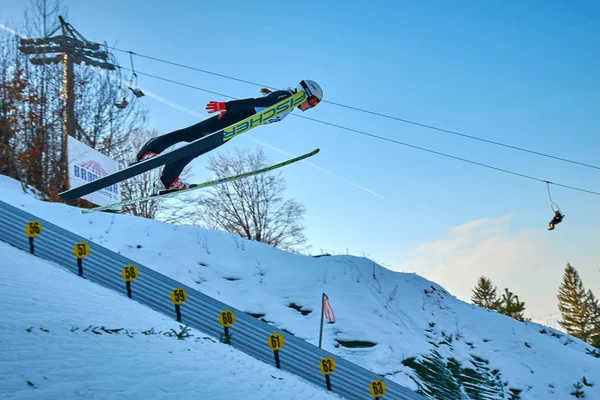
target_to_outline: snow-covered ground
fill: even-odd
[[[341,398],[284,371],[278,370],[192,329],[187,339],[179,340],[172,334],[181,332],[180,325],[175,321],[108,289],[78,277],[65,269],[0,242],[0,268],[3,277],[0,281],[0,300],[2,307],[0,314],[0,399],[239,399],[337,399]]]
[[[60,204],[42,202],[22,192],[19,182],[0,176],[0,199],[158,271],[238,309],[251,313],[314,344],[318,344],[321,294],[328,294],[337,319],[336,324],[325,324],[323,348],[412,389],[421,389],[433,398],[496,399],[570,399],[574,384],[584,379],[595,386],[583,386],[587,399],[600,399],[600,359],[587,354],[593,348],[558,331],[533,323],[523,323],[460,301],[439,286],[417,275],[390,271],[365,258],[348,256],[312,257],[291,254],[223,232],[173,225],[146,219],[102,213],[82,215],[79,209]],[[331,398],[335,396],[290,375],[256,361],[193,330],[194,337],[181,342],[169,336],[142,334],[148,329],[165,332],[178,328],[178,323],[82,279],[66,271],[2,244],[2,260],[0,340],[3,344],[0,371],[0,396],[21,398],[28,393],[34,398],[110,398],[158,397],[209,398],[233,398],[242,395],[250,398]],[[124,328],[119,334],[95,334],[87,327]],[[234,362],[245,367],[229,369]]]

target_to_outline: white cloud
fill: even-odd
[[[443,286],[451,293],[462,300],[469,302],[473,288],[481,275],[486,276],[497,286],[499,295],[507,288],[517,295],[521,301],[526,301],[526,315],[539,322],[551,315],[556,315],[556,293],[562,279],[563,264],[553,260],[554,250],[545,242],[542,230],[525,229],[511,230],[512,216],[506,215],[498,218],[489,218],[476,220],[451,228],[447,238],[422,244],[408,253],[406,263],[402,266],[402,270],[411,270]]]

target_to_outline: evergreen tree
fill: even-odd
[[[582,383],[578,381],[575,385],[574,383],[573,385],[575,389],[572,393],[571,391],[571,395],[578,399],[581,398],[585,398],[585,392],[583,391],[583,387]]]
[[[592,331],[590,320],[589,299],[578,273],[572,265],[568,263],[563,276],[563,282],[559,288],[558,301],[558,307],[563,319],[559,323],[568,333],[587,342],[590,338]]]
[[[525,302],[520,302],[518,296],[515,295],[506,288],[505,289],[505,293],[502,295],[498,309],[499,312],[520,321],[524,321],[529,320],[524,317],[523,312],[525,309]]]
[[[486,308],[492,310],[497,310],[499,301],[496,292],[496,288],[488,277],[481,276],[478,280],[477,286],[472,290],[473,294],[471,298],[472,303],[478,306]]]
[[[588,290],[586,299],[587,303],[587,307],[589,311],[589,317],[590,321],[591,333],[589,343],[595,347],[600,348],[600,304],[598,300],[591,290]]]

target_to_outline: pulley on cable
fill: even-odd
[[[556,224],[560,223],[564,217],[564,215],[561,211],[557,203],[555,203],[552,199],[550,191],[550,184],[551,182],[546,181],[547,185],[547,189],[549,198],[554,215],[553,219],[549,222],[549,226],[548,230],[552,230],[554,229]]]

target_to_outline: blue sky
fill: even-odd
[[[374,5],[364,2],[265,2],[125,1],[108,0],[103,2],[65,1],[69,22],[89,40],[107,43],[123,49],[274,87],[295,86],[300,79],[314,79],[322,85],[326,100],[600,166],[600,77],[600,4],[591,1],[569,2],[423,2],[381,1]],[[317,147],[322,151],[310,161],[320,168],[304,163],[284,170],[289,195],[307,207],[306,232],[314,252],[364,254],[391,268],[418,272],[440,283],[457,296],[466,298],[479,275],[486,273],[500,287],[511,287],[539,317],[551,314],[564,267],[569,261],[579,270],[586,285],[600,295],[600,263],[596,248],[600,218],[600,197],[552,186],[552,196],[568,217],[553,233],[546,230],[552,213],[544,184],[453,160],[292,116],[280,123],[262,127],[223,146],[217,152],[263,144],[270,161],[284,160],[285,153],[298,155]],[[568,164],[322,103],[302,115],[563,184],[600,192],[600,171]],[[257,97],[259,87],[137,58],[136,69],[238,98]],[[228,99],[141,76],[139,86],[202,115],[207,101]],[[164,133],[196,123],[200,118],[145,96],[150,115],[150,127]],[[24,4],[0,0],[0,22],[17,29],[22,24]],[[203,159],[197,159],[192,170],[197,180],[208,178]],[[124,53],[114,53],[125,67],[130,63]],[[540,296],[527,293],[533,285]]]

